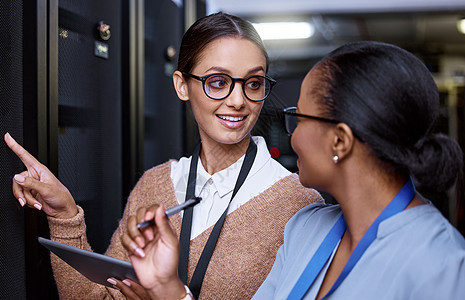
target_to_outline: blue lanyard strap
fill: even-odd
[[[304,296],[311,285],[329,258],[333,250],[334,249],[344,233],[346,229],[346,224],[344,220],[343,215],[341,215],[331,229],[309,262],[293,288],[287,299],[300,299]]]
[[[323,299],[325,299],[335,291],[351,271],[367,249],[376,238],[379,224],[386,219],[404,210],[412,200],[415,194],[415,189],[411,177],[398,193],[371,225],[354,250],[344,268],[330,290]],[[346,230],[346,224],[343,215],[341,215],[323,241],[299,278],[289,295],[287,299],[302,299],[329,258],[334,249]]]

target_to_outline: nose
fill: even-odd
[[[245,106],[247,100],[242,90],[242,83],[240,82],[235,82],[235,86],[233,90],[229,96],[225,99],[225,104],[238,110]]]

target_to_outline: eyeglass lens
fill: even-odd
[[[297,126],[297,116],[292,113],[296,113],[296,109],[287,109],[286,112],[290,112],[290,114],[286,114],[284,115],[285,125],[286,130],[289,135],[292,135]]]
[[[234,80],[230,77],[225,74],[213,74],[206,78],[204,84],[204,89],[206,94],[211,98],[220,100],[226,98],[232,91],[235,85]],[[266,78],[262,76],[252,76],[247,79],[242,85],[243,91],[246,97],[253,101],[260,101],[267,97],[270,92],[271,88],[271,82]]]

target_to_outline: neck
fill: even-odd
[[[375,174],[372,172],[367,176],[347,176],[351,178],[342,183],[343,188],[335,191],[333,196],[337,199],[343,212],[347,225],[346,237],[352,250],[353,250],[374,221],[398,193],[405,183],[407,179],[403,177],[394,178],[387,176],[382,176],[386,174]]]
[[[200,156],[201,161],[204,168],[209,174],[213,174],[222,170],[230,166],[238,160],[242,156],[245,154],[250,142],[250,135],[248,135],[239,142],[235,144],[224,144],[216,142],[209,140],[202,140],[202,146]]]

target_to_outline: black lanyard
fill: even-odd
[[[250,137],[250,142],[239,174],[229,203],[225,211],[215,225],[209,237],[200,257],[191,280],[189,287],[195,298],[198,298],[202,284],[206,271],[214,250],[221,230],[226,217],[229,206],[231,202],[245,180],[253,164],[257,151],[257,147]],[[181,280],[185,285],[187,283],[187,279],[189,255],[190,241],[192,224],[193,206],[184,210],[180,236],[180,255],[178,269],[178,273]],[[186,195],[186,200],[195,196],[195,190],[197,171],[197,166],[201,145],[199,144],[194,150],[191,160]]]

